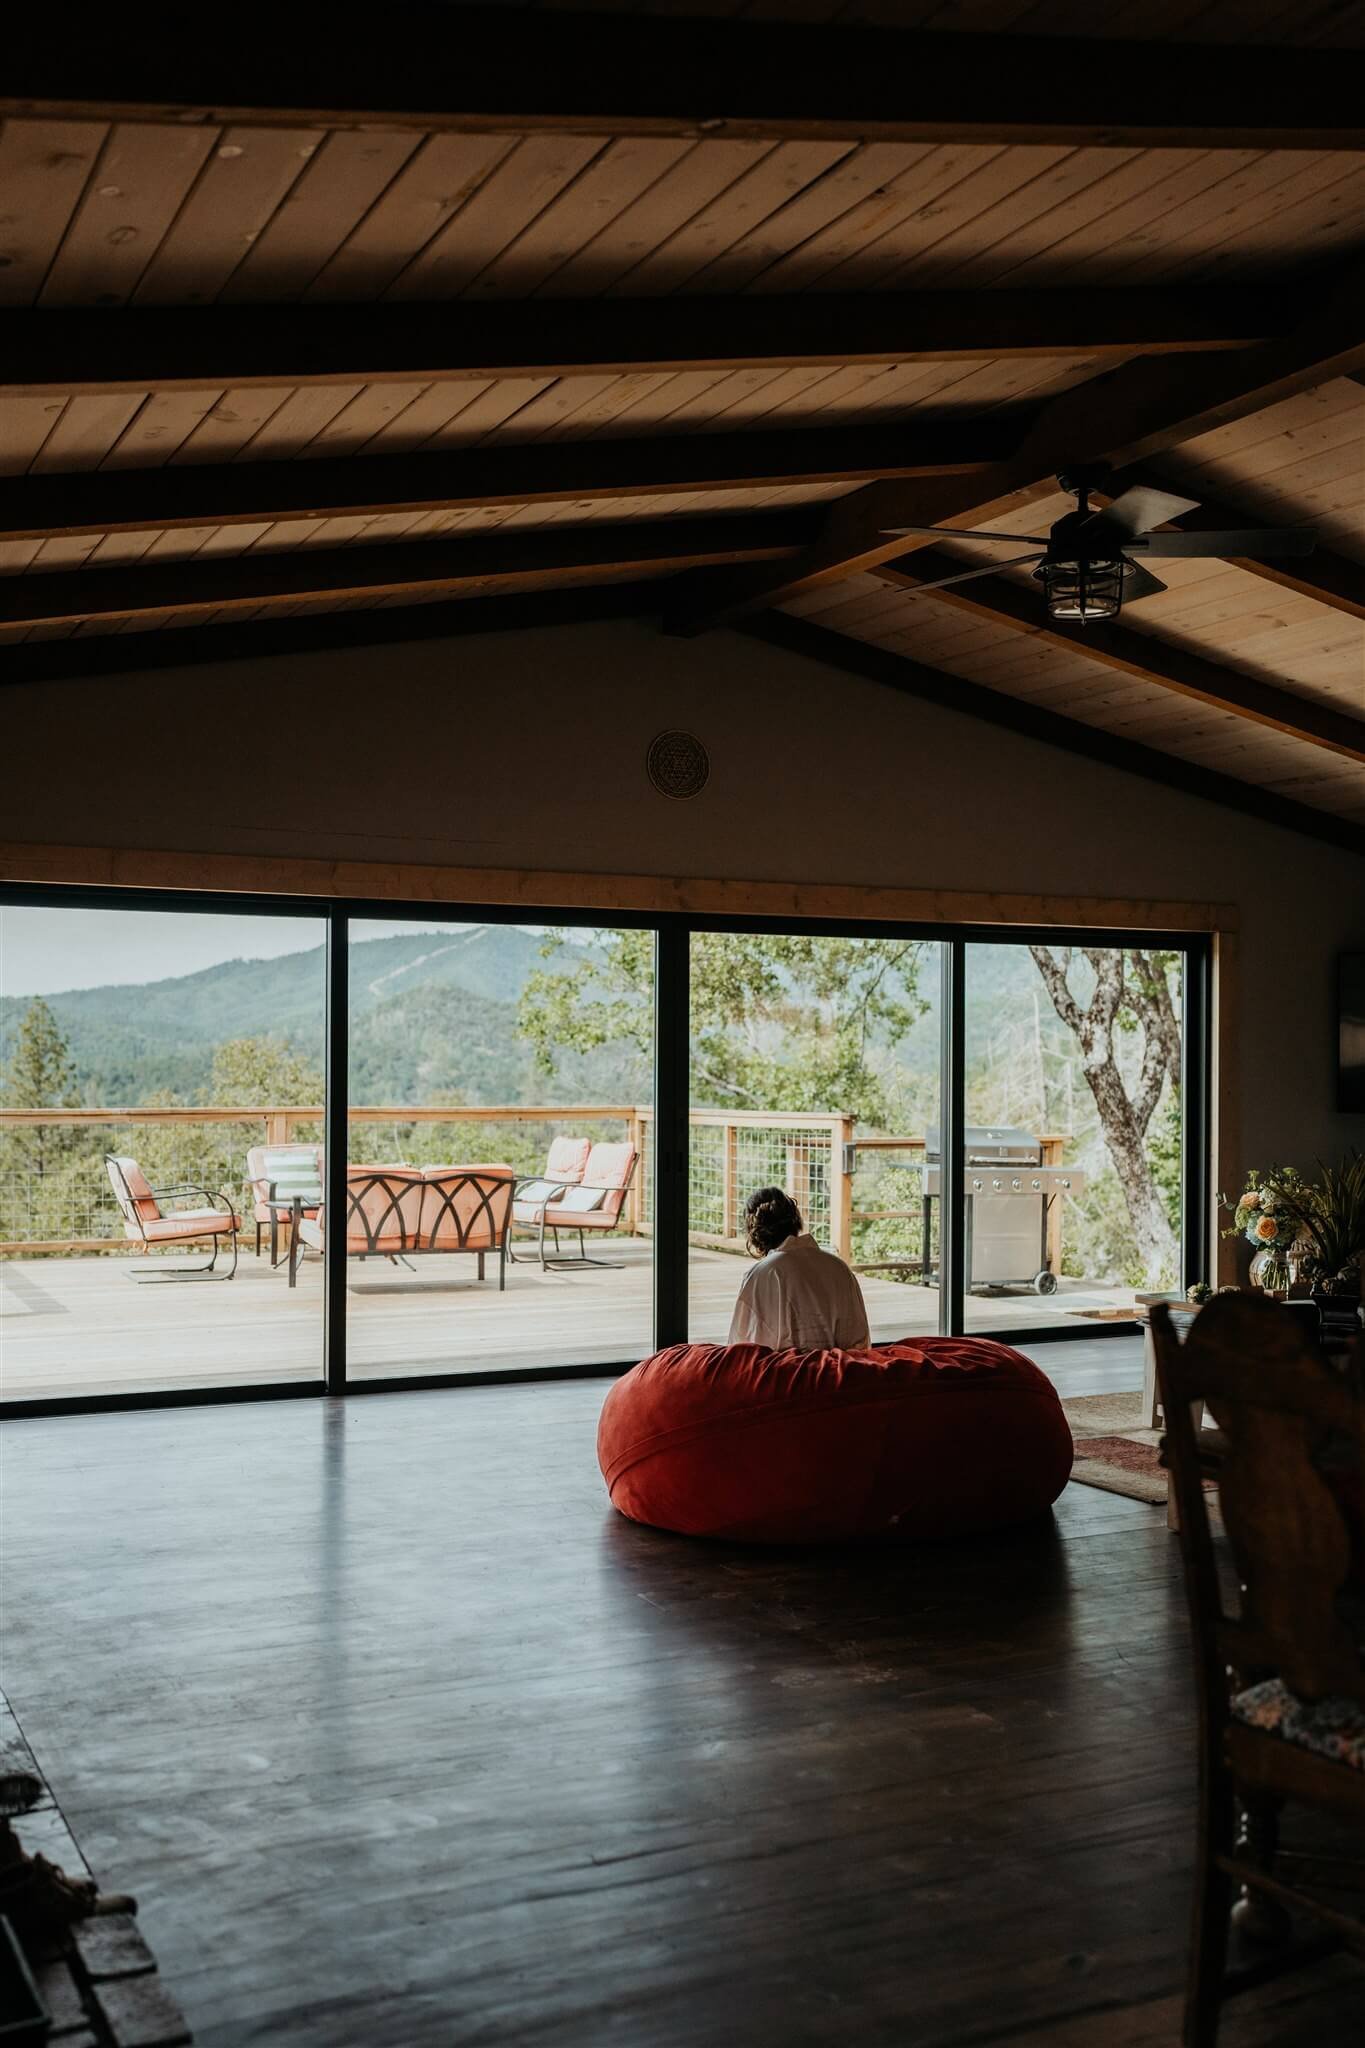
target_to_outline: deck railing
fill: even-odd
[[[0,1173],[0,1254],[52,1254],[127,1249],[103,1163],[105,1151],[125,1151],[141,1158],[153,1184],[203,1179],[239,1202],[246,1201],[245,1162],[249,1146],[320,1141],[325,1113],[320,1105],[0,1109],[0,1133],[51,1132],[57,1142],[42,1170],[8,1159]],[[905,1222],[911,1226],[895,1256],[857,1261],[861,1270],[908,1270],[922,1265],[919,1232],[924,1136],[857,1135],[853,1117],[843,1114],[695,1110],[690,1113],[689,1238],[697,1245],[737,1251],[743,1248],[743,1204],[755,1188],[774,1183],[793,1195],[815,1237],[853,1262],[856,1225]],[[421,1164],[503,1158],[519,1172],[539,1172],[551,1139],[568,1129],[595,1138],[628,1138],[642,1158],[621,1223],[626,1233],[651,1234],[654,1186],[654,1111],[646,1105],[362,1105],[349,1108],[352,1158]],[[895,1154],[912,1170],[889,1203],[884,1166]],[[1049,1246],[1054,1270],[1061,1271],[1061,1204],[1049,1211]],[[1067,1140],[1055,1133],[1042,1138],[1044,1164],[1061,1164]],[[854,1206],[859,1173],[872,1184],[873,1207]],[[92,1143],[72,1156],[71,1136],[88,1131]]]

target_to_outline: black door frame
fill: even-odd
[[[687,1338],[688,1048],[690,939],[694,931],[889,937],[940,945],[943,971],[941,1010],[941,1084],[946,1077],[941,1215],[945,1218],[939,1328],[953,1335],[964,1326],[965,1212],[959,1185],[965,1107],[964,1058],[966,946],[1040,943],[1171,950],[1182,954],[1182,1245],[1185,1283],[1205,1276],[1209,1239],[1212,934],[1127,929],[695,915],[481,904],[102,887],[8,885],[0,892],[0,906],[92,908],[300,918],[322,920],[326,933],[326,1100],[327,1202],[335,1215],[344,1205],[349,1105],[347,1092],[349,928],[354,920],[547,925],[655,932],[654,1342],[658,1348]],[[327,1233],[322,1369],[307,1380],[4,1402],[5,1418],[272,1398],[342,1395],[547,1379],[612,1376],[628,1370],[634,1359],[352,1380],[347,1376],[344,1237]],[[1126,1323],[1068,1328],[1020,1325],[1003,1333],[1014,1343],[1131,1335]]]

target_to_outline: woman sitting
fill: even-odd
[[[745,1232],[748,1251],[757,1261],[742,1281],[727,1340],[805,1352],[825,1348],[860,1349],[870,1344],[870,1333],[864,1300],[855,1274],[840,1258],[821,1249],[805,1229],[796,1203],[779,1188],[769,1187],[752,1194],[745,1205]]]

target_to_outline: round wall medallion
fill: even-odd
[[[652,741],[648,750],[646,764],[650,781],[661,794],[674,799],[694,798],[703,788],[709,777],[709,758],[705,746],[694,735],[673,729],[662,733]]]

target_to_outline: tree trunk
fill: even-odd
[[[1046,946],[1029,947],[1059,1017],[1074,1034],[1082,1053],[1082,1066],[1121,1189],[1149,1287],[1158,1285],[1167,1270],[1179,1271],[1179,1245],[1154,1178],[1146,1151],[1146,1130],[1157,1101],[1172,1048],[1167,1023],[1168,997],[1163,1011],[1158,995],[1126,988],[1124,955],[1107,949],[1086,949],[1097,980],[1088,1008],[1082,1009],[1069,985],[1070,948],[1060,959]],[[1129,1096],[1114,1055],[1113,1036],[1118,1014],[1126,1002],[1137,1016],[1144,1032],[1143,1075],[1136,1104]],[[1172,1016],[1174,1055],[1178,1075],[1179,1031]],[[1143,960],[1144,977],[1155,972]]]
[[[1156,1287],[1165,1275],[1179,1270],[1179,1246],[1149,1164],[1143,1131],[1139,1127],[1115,1062],[1107,1056],[1093,1066],[1086,1056],[1083,1069],[1100,1118],[1106,1144],[1122,1191],[1149,1286]]]

